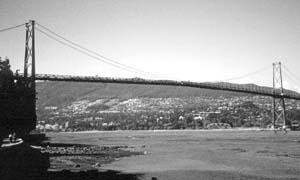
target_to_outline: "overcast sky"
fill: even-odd
[[[179,0],[60,0],[0,0],[0,29],[23,23],[32,19],[61,35],[83,46],[121,63],[154,74],[169,78],[194,81],[205,81],[224,80],[244,75],[266,67],[265,71],[236,81],[240,83],[255,83],[272,86],[272,62],[280,61],[299,78],[300,76],[300,1],[284,0]],[[128,72],[108,65],[81,54],[50,39],[39,32],[36,32],[36,53],[37,73],[92,75],[122,77],[137,77],[141,75]],[[22,27],[11,31],[0,33],[0,56],[10,58],[14,68],[19,68],[24,58],[24,44],[25,28]],[[295,88],[293,83],[284,77],[288,87]]]

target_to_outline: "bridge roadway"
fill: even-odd
[[[152,85],[180,86],[198,88],[210,89],[215,90],[220,90],[236,92],[252,94],[279,98],[281,97],[285,98],[290,99],[300,100],[300,94],[289,90],[285,90],[283,96],[278,88],[274,93],[273,88],[269,87],[265,87],[248,84],[249,85],[243,85],[227,83],[223,82],[219,83],[203,82],[177,81],[169,80],[153,80],[137,78],[113,78],[109,77],[87,76],[75,76],[65,75],[43,74],[36,74],[36,80],[51,81],[58,81],[81,82],[105,83],[135,84]]]

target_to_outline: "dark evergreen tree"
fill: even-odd
[[[31,130],[35,129],[36,122],[35,107],[35,89],[28,86],[29,82],[32,81],[30,78],[25,78],[22,76],[15,76],[10,68],[10,64],[8,58],[4,59],[4,60],[0,58],[0,143],[2,143],[3,138],[7,136],[10,133],[16,133],[19,137],[24,138]]]

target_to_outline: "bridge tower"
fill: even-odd
[[[35,22],[34,20],[30,20],[27,24],[26,22],[26,34],[25,45],[25,49],[24,68],[24,76],[25,78],[29,77],[30,79],[29,87],[35,88],[35,34],[34,30]],[[31,72],[32,73],[28,74],[30,70]]]
[[[35,32],[34,30],[35,22],[34,20],[30,20],[29,22],[25,24],[26,29],[25,46],[25,47],[24,70],[22,79],[23,79],[22,82],[26,88],[24,91],[23,97],[19,104],[23,111],[18,118],[19,120],[19,130],[23,136],[24,135],[28,134],[31,130],[35,129],[37,117],[36,116],[36,100],[35,67]]]
[[[286,122],[285,101],[283,95],[284,97],[284,92],[282,79],[281,62],[277,62],[273,63],[273,127],[275,128],[279,126],[280,127],[285,127],[286,123]]]

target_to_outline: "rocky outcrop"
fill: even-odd
[[[39,149],[34,148],[29,145],[25,143],[14,145],[0,148],[0,179],[16,180],[21,179],[37,179],[47,172],[47,170],[50,166],[49,159],[48,155],[46,153],[42,153]]]

